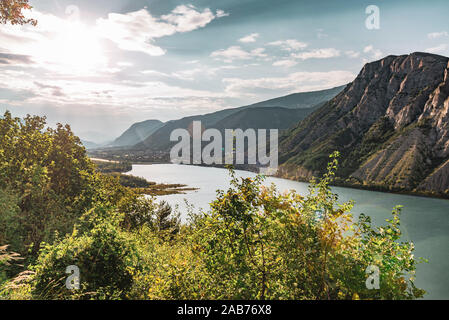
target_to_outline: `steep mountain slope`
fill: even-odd
[[[299,93],[266,101],[260,102],[255,104],[237,108],[224,110],[204,115],[193,116],[167,122],[164,126],[157,130],[152,134],[143,142],[136,145],[132,149],[141,150],[168,150],[172,144],[169,140],[170,135],[173,130],[180,128],[188,128],[192,121],[201,121],[203,126],[207,128],[216,128],[221,121],[232,123],[233,127],[229,127],[229,129],[242,127],[235,121],[240,117],[245,118],[243,113],[238,113],[255,108],[260,111],[263,108],[271,108],[276,107],[281,109],[271,109],[274,110],[282,110],[285,114],[287,111],[282,109],[305,109],[312,108],[329,100],[343,90],[344,86],[330,89],[311,92]],[[252,120],[253,128],[263,128],[268,119],[260,117],[254,117],[258,120]],[[297,113],[293,112],[297,121],[303,118],[301,110]],[[294,122],[289,122],[289,125],[281,125],[282,129],[287,128]],[[248,113],[248,117],[257,113],[255,110],[254,112]],[[273,114],[268,118],[273,120]],[[270,127],[273,128],[278,128],[278,125]],[[229,120],[224,120],[230,116]],[[258,121],[262,121],[259,125]],[[280,118],[285,117],[280,115]],[[308,113],[310,110],[304,113]]]
[[[336,150],[341,152],[341,168],[338,174],[342,183],[382,189],[427,192],[449,195],[449,97],[448,57],[425,53],[414,53],[409,55],[391,56],[365,65],[356,79],[338,95],[295,127],[282,137],[280,149],[282,165],[278,175],[296,179],[306,179],[323,172],[330,153]]]
[[[278,107],[278,106],[286,108],[299,109],[309,108],[330,100],[342,91],[346,86],[340,86],[331,89],[309,92],[297,93],[278,98],[273,99],[253,104],[247,107],[257,108],[260,107]]]
[[[301,120],[302,120],[318,108],[318,107],[305,108],[301,109],[292,109],[280,107],[256,107],[252,108],[244,109],[243,110],[233,114],[218,122],[213,127],[219,130],[230,129],[240,129],[244,130],[252,128],[253,129],[273,129],[286,130]]]
[[[133,124],[129,129],[128,129],[119,137],[113,142],[109,145],[112,147],[131,146],[143,141],[149,136],[164,125],[164,123],[158,120],[149,120]]]

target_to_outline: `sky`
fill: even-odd
[[[449,56],[449,1],[444,0],[208,0],[31,0],[32,10],[25,14],[38,20],[38,26],[22,26],[0,25],[0,113],[9,110],[16,116],[30,114],[47,116],[49,125],[68,123],[80,138],[99,143],[114,139],[133,123],[150,119],[165,121],[249,104],[289,94],[330,88],[352,82],[365,63],[380,59],[391,54],[398,55],[421,51]],[[378,12],[367,10],[372,4],[378,8]]]

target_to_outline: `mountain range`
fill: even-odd
[[[172,145],[169,139],[171,131],[180,128],[188,128],[192,121],[201,121],[203,126],[207,128],[224,128],[228,129],[247,128],[262,129],[267,128],[284,130],[288,128],[304,118],[324,103],[334,97],[343,90],[344,86],[329,89],[311,92],[297,93],[286,96],[265,101],[246,106],[222,110],[208,114],[186,117],[178,120],[174,120],[163,123],[157,120],[148,120],[134,124],[112,143],[105,147],[120,147],[134,150],[153,151],[167,151]]]
[[[224,110],[208,114],[188,117],[163,123],[154,120],[135,124],[114,142],[132,152],[167,152],[174,143],[169,141],[170,133],[177,128],[188,128],[193,121],[201,121],[205,128],[230,129],[272,129],[277,128],[281,130],[279,154],[280,167],[277,175],[284,178],[306,181],[313,177],[322,175],[326,169],[330,154],[337,150],[341,154],[339,168],[336,177],[336,184],[378,190],[425,194],[449,197],[449,58],[427,53],[416,52],[408,55],[391,55],[365,65],[354,81],[345,86],[315,92],[299,93],[238,108]]]

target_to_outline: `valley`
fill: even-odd
[[[277,129],[281,132],[279,157],[280,167],[276,176],[298,181],[307,181],[322,174],[329,155],[334,151],[341,152],[341,165],[334,183],[338,185],[370,190],[449,198],[449,125],[448,121],[449,99],[449,84],[448,57],[418,52],[409,55],[391,56],[366,64],[354,81],[346,86],[321,91],[295,94],[244,107],[170,121],[164,124],[153,120],[133,125],[124,135],[147,123],[146,135],[133,139],[129,146],[89,149],[89,154],[93,157],[136,163],[170,163],[170,149],[175,143],[168,140],[172,131],[180,128],[187,129],[195,121],[201,121],[205,128],[214,128],[222,132],[226,129]],[[239,165],[239,169],[258,171],[257,166]]]

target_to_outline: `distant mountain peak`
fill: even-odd
[[[135,123],[128,129],[119,137],[112,143],[108,146],[115,147],[120,147],[131,146],[139,143],[145,140],[149,136],[164,125],[164,123],[158,120],[151,119],[147,120],[141,122]]]

